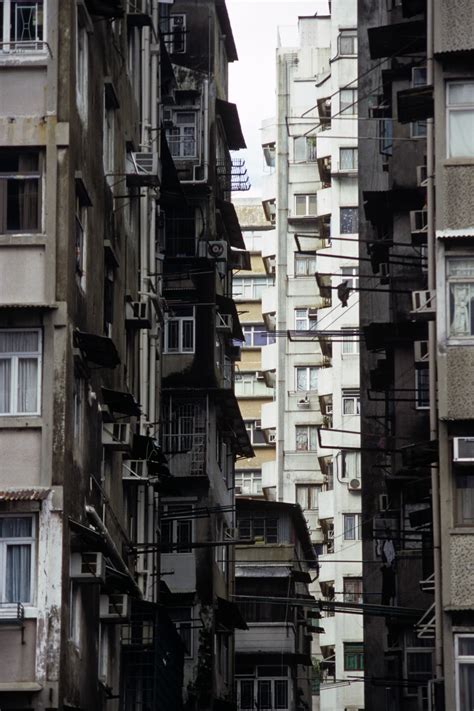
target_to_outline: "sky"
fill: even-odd
[[[298,15],[313,15],[317,10],[321,11],[328,4],[323,0],[227,0],[227,6],[239,57],[239,61],[230,64],[229,77],[229,100],[237,104],[243,131],[248,150],[238,152],[237,156],[245,159],[252,186],[251,192],[236,193],[235,197],[260,196],[261,177],[264,165],[260,143],[260,127],[262,120],[275,115],[275,58],[278,28],[281,27],[281,36],[285,38],[284,44],[288,46],[290,37],[297,37],[296,30]]]

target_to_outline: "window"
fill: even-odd
[[[78,284],[83,290],[85,289],[86,269],[86,247],[87,225],[87,208],[81,201],[80,197],[76,194],[75,232],[75,271]]]
[[[297,366],[295,369],[295,387],[296,391],[312,391],[317,390],[318,368],[313,366]]]
[[[189,657],[193,656],[192,615],[192,607],[174,607],[172,608],[168,608],[168,613],[171,619],[174,623],[185,649],[185,656]]]
[[[172,54],[182,53],[186,52],[186,14],[177,14],[175,15],[170,15],[169,20],[169,32],[166,33],[166,43],[168,51]]]
[[[356,171],[358,167],[358,148],[340,148],[340,163],[339,167],[341,171]]]
[[[166,129],[166,134],[170,149],[171,155],[176,158],[183,158],[181,159],[193,158],[197,156],[197,143],[196,139],[197,133],[196,129],[197,115],[195,110],[186,110],[173,112],[173,126]]]
[[[343,580],[343,598],[344,602],[363,603],[363,591],[362,578],[350,577],[345,577]]]
[[[341,274],[344,280],[348,282],[348,287],[351,289],[357,289],[358,285],[358,278],[359,272],[358,267],[344,266],[341,269]]]
[[[251,232],[244,231],[243,235],[246,249],[251,252],[261,252],[263,239],[262,238],[262,233],[257,231]]]
[[[76,100],[79,113],[83,119],[87,117],[88,101],[88,32],[81,16],[81,10],[80,6],[76,4],[77,13],[76,36]]]
[[[428,682],[433,676],[433,640],[426,638],[419,638],[414,631],[405,631],[405,666],[407,682],[407,687],[405,693],[408,696],[418,696],[418,687]]]
[[[474,121],[474,81],[466,82],[447,82],[447,141],[448,157],[474,157],[474,133],[473,129]]]
[[[474,335],[474,259],[464,258],[451,258],[447,260],[447,273],[448,289],[449,311],[449,336],[453,338],[460,339],[472,338]]]
[[[289,707],[288,679],[252,679],[237,679],[238,708],[242,711],[259,709],[264,710],[286,711]]]
[[[344,540],[361,540],[361,514],[343,514],[343,534]]]
[[[245,301],[250,300],[260,300],[264,289],[273,285],[273,279],[270,277],[261,276],[263,277],[234,277],[233,282],[233,298],[236,300],[241,300]]]
[[[316,255],[304,255],[295,253],[295,277],[305,276],[309,276],[314,277],[316,270]]]
[[[340,207],[340,234],[356,234],[358,231],[358,207]]]
[[[344,671],[364,671],[364,660],[363,643],[352,643],[344,642]]]
[[[359,337],[355,335],[344,334],[344,329],[342,329],[342,339],[343,337],[342,346],[342,355],[354,355],[359,353]]]
[[[250,440],[253,445],[257,445],[266,444],[265,436],[261,428],[261,424],[259,420],[246,420],[245,425]]]
[[[360,478],[360,453],[356,451],[341,450],[340,455],[341,469],[340,476],[345,479]]]
[[[340,113],[343,113],[353,115],[357,115],[358,111],[357,103],[358,97],[357,93],[357,89],[347,88],[340,90]]]
[[[250,348],[251,347],[261,347],[268,344],[275,343],[275,334],[273,333],[267,332],[266,328],[264,324],[258,324],[256,325],[243,325],[243,333],[245,338],[244,347]]]
[[[340,55],[357,55],[357,30],[341,30],[338,39],[338,47]]]
[[[266,544],[279,543],[278,530],[278,518],[255,517],[253,518],[243,518],[238,520],[239,539],[243,539],[262,538]]]
[[[293,146],[294,148],[294,162],[314,162],[317,160],[316,153],[316,136],[300,136],[294,138]]]
[[[172,310],[165,320],[165,353],[194,353],[195,343],[195,310],[193,306],[174,306]]]
[[[114,318],[114,292],[115,272],[112,267],[105,265],[104,272],[104,332],[107,337],[112,337],[112,326]]]
[[[235,486],[239,491],[235,493],[243,495],[260,495],[262,492],[262,475],[260,470],[247,470],[245,471],[237,471],[235,474]]]
[[[38,329],[30,330],[0,330],[0,415],[31,415],[40,414],[41,358],[41,335]]]
[[[16,0],[3,0],[0,5],[0,52],[41,50],[43,46],[44,32],[44,9],[42,0],[32,0],[28,1]]]
[[[410,128],[411,138],[421,138],[427,136],[427,122],[422,120],[421,120],[410,123]]]
[[[457,708],[460,711],[467,711],[474,708],[474,635],[463,634],[454,636],[455,654],[455,680],[456,686]]]
[[[316,193],[312,194],[301,194],[295,195],[295,216],[301,217],[310,216],[315,216],[317,213],[316,204]]]
[[[189,553],[192,549],[186,545],[192,542],[193,538],[193,528],[191,514],[192,516],[193,506],[189,504],[169,504],[164,506],[163,516],[161,522],[161,543],[164,544],[170,543],[181,544],[177,547],[165,552],[182,553]]]
[[[295,330],[299,331],[303,331],[314,330],[317,328],[317,315],[315,310],[308,307],[303,308],[298,308],[294,310],[295,318]]]
[[[454,469],[456,493],[456,525],[474,525],[474,473],[463,466],[456,466],[455,464]]]
[[[27,233],[36,232],[41,229],[41,157],[38,151],[28,151],[13,149],[0,149],[0,234],[10,233]]]
[[[33,603],[33,591],[32,587],[35,531],[34,520],[32,516],[0,516],[0,603]]]
[[[360,394],[358,390],[343,390],[342,399],[342,415],[360,415]]]
[[[265,162],[268,167],[275,167],[276,148],[275,143],[269,143],[271,144],[266,144],[262,146]]]
[[[318,446],[317,427],[312,425],[298,425],[295,427],[296,443],[296,451],[316,451]]]
[[[318,510],[318,496],[322,489],[321,485],[303,484],[296,484],[296,502],[300,505],[303,510]]]
[[[429,409],[429,367],[417,367],[415,371],[415,385],[416,407],[418,409]]]
[[[237,397],[273,397],[273,389],[267,387],[262,373],[253,371],[254,372],[241,372],[235,374],[235,393]]]

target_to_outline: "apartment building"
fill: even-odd
[[[309,593],[308,586],[315,574],[316,557],[302,510],[298,505],[243,496],[237,499],[237,521],[240,540],[258,538],[258,545],[239,544],[236,551],[236,594],[239,605],[249,630],[236,633],[236,681],[238,710],[248,709],[310,709],[312,701],[313,670],[311,652],[311,640],[314,628],[314,620],[319,618],[317,603]]]
[[[384,683],[366,686],[368,708],[467,710],[472,704],[472,586],[469,572],[471,525],[469,510],[472,415],[467,405],[470,350],[469,281],[474,216],[469,196],[474,150],[472,3],[394,1],[374,8],[359,2],[359,28],[361,92],[360,115],[366,117],[364,139],[359,139],[361,214],[361,262],[362,284],[369,289],[361,294],[362,468],[370,484],[363,489],[364,544],[364,590],[391,610],[382,612],[386,619],[365,619],[365,638],[369,676]]]
[[[276,264],[275,288],[264,293],[262,310],[268,327],[275,325],[276,341],[262,350],[262,366],[275,390],[274,401],[262,409],[262,427],[276,429],[276,460],[263,465],[263,489],[278,500],[301,504],[320,565],[318,582],[310,589],[320,600],[324,612],[318,644],[316,638],[312,650],[321,672],[320,709],[363,708],[363,668],[361,535],[360,531],[361,491],[359,419],[358,306],[357,71],[356,3],[333,2],[329,14],[298,18],[299,46],[277,49],[277,117],[262,124],[262,145],[269,170],[263,192],[263,204],[268,219],[276,224],[273,252],[267,237],[263,255],[269,270]]]
[[[163,260],[164,334],[162,362],[161,443],[173,480],[160,501],[161,536],[160,541],[164,604],[179,630],[185,646],[183,698],[187,709],[234,709],[234,628],[247,628],[234,601],[234,561],[233,542],[235,538],[234,473],[236,457],[252,458],[252,445],[234,393],[234,374],[244,337],[232,293],[232,270],[250,269],[250,259],[229,193],[246,185],[244,165],[230,153],[245,147],[237,109],[228,99],[227,79],[228,63],[238,59],[225,2],[210,0],[203,2],[174,2],[169,18],[168,45],[174,76],[163,112],[166,139],[176,176],[163,207],[159,250]]]
[[[233,286],[233,296],[236,303],[245,339],[235,379],[235,391],[241,412],[254,449],[255,456],[251,459],[240,459],[237,464],[235,481],[236,495],[251,496],[263,495],[262,488],[262,467],[265,462],[274,460],[274,431],[262,430],[262,407],[273,400],[274,389],[268,386],[262,369],[261,352],[263,346],[275,342],[274,334],[265,322],[262,310],[262,298],[267,288],[273,286],[274,270],[267,273],[262,255],[265,241],[272,238],[274,227],[266,221],[260,198],[234,198],[234,203],[242,230],[245,246],[250,255],[250,270],[234,271]]]
[[[161,168],[158,107],[161,62],[159,50],[151,51],[150,37],[158,32],[162,7],[155,3],[37,1],[33,3],[3,1],[0,8],[0,193],[0,509],[2,582],[0,596],[1,640],[0,703],[3,708],[56,708],[133,709],[139,702],[161,707],[167,698],[180,707],[183,652],[178,635],[157,606],[159,580],[156,547],[157,488],[164,464],[157,442],[159,364],[156,358],[158,280],[154,252]],[[163,675],[162,655],[168,656],[171,675]],[[146,624],[150,632],[146,642],[140,638]],[[130,648],[134,647],[135,663],[130,662]],[[160,689],[151,681],[161,675]]]

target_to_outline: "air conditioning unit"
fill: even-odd
[[[276,432],[269,432],[268,435],[268,443],[271,444],[275,444],[276,442]]]
[[[218,241],[210,241],[206,243],[207,249],[207,256],[214,259],[219,260],[223,260],[227,261],[227,255],[228,247],[227,242],[222,240]]]
[[[427,176],[428,178],[427,169],[427,165],[420,165],[416,167],[417,183],[418,187],[425,187],[427,184]]]
[[[131,599],[129,595],[125,594],[117,594],[104,595],[100,595],[100,618],[101,620],[122,622],[130,618],[131,610]]]
[[[125,323],[127,328],[147,329],[151,327],[150,301],[127,301],[125,309]]]
[[[474,437],[455,437],[453,440],[453,462],[458,463],[470,463],[474,462]]]
[[[102,553],[98,552],[77,552],[71,554],[70,567],[70,578],[86,583],[105,583],[105,559]]]
[[[220,331],[232,332],[233,324],[233,319],[231,314],[224,314],[217,312],[216,315],[216,329]]]
[[[352,478],[348,483],[348,489],[351,491],[360,491],[361,487],[361,481],[360,479]]]
[[[436,291],[424,290],[422,291],[416,291],[412,292],[412,309],[411,314],[413,318],[417,318],[423,320],[431,319],[435,317],[436,303]]]
[[[132,481],[136,482],[148,478],[148,462],[144,459],[133,460],[129,459],[124,459],[122,462],[122,480],[127,481]]]
[[[429,359],[428,341],[414,341],[414,355],[415,363],[422,362],[426,363]]]
[[[129,187],[157,187],[160,183],[159,167],[160,165],[158,153],[148,152],[133,152],[126,155],[126,182]]]
[[[309,409],[310,407],[310,402],[308,397],[306,397],[298,399],[297,404],[298,408],[303,409]]]
[[[410,212],[411,235],[418,234],[427,232],[427,210],[416,210]]]
[[[264,380],[264,373],[261,371],[257,371],[256,374],[256,379],[259,380]]]
[[[130,451],[132,442],[131,441],[132,435],[130,423],[118,423],[104,422],[102,426],[102,445],[112,450],[123,451]]]

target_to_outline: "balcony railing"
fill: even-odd
[[[19,603],[0,603],[0,624],[23,624],[24,616],[24,607],[22,603],[18,602]]]
[[[207,442],[207,438],[206,433],[200,433],[178,434],[167,434],[163,435],[163,452],[167,458],[169,468],[173,476],[206,476]]]

